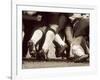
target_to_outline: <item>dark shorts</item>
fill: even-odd
[[[64,14],[60,14],[59,19],[59,31],[60,31],[66,28],[67,27],[72,27],[71,20],[70,21],[69,16],[66,16],[67,14],[66,12],[66,15]]]
[[[69,18],[69,14],[68,13],[64,13],[50,12],[41,12],[41,13],[43,16],[43,22],[46,26],[47,24],[47,27],[50,27],[50,25],[54,25],[52,24],[57,25],[58,25],[58,31],[65,28],[66,27],[68,26],[66,25],[71,25],[71,22]]]
[[[45,22],[49,24],[47,25],[56,24],[58,25],[59,17],[59,13],[47,12],[45,13],[46,15],[45,14],[46,18]]]

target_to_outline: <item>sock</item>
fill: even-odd
[[[64,46],[65,44],[65,43],[61,38],[58,33],[57,35],[56,33],[54,41],[55,40],[60,46]]]
[[[72,48],[72,54],[79,57],[85,55],[84,49],[80,46],[82,45],[73,45]]]
[[[35,45],[41,38],[42,38],[43,34],[41,30],[36,30],[33,35],[31,39]]]
[[[44,51],[45,52],[47,52],[49,50],[50,44],[51,46],[53,39],[54,41],[55,35],[55,33],[53,31],[49,30],[48,29],[48,33],[47,31],[45,41],[42,48]]]

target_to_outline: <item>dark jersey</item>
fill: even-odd
[[[74,34],[75,37],[80,36],[89,36],[89,19],[79,18],[81,19],[77,19],[73,24],[73,28]]]

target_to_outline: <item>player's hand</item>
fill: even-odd
[[[42,15],[37,15],[37,21],[41,21],[42,19]]]
[[[72,21],[76,20],[75,19],[75,17],[72,17],[72,16],[68,18]]]
[[[31,16],[37,13],[34,11],[26,11],[27,14]]]
[[[84,19],[89,19],[89,14],[86,14],[82,16]]]
[[[81,14],[80,13],[76,13],[69,17],[70,20],[73,21],[77,18],[82,18]]]

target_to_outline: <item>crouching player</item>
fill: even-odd
[[[42,14],[41,13],[33,11],[23,11],[22,14],[22,20],[24,28],[23,27],[24,35],[22,45],[22,57],[26,57],[26,55],[28,51],[29,44],[28,43],[32,36],[33,32],[39,28],[43,27],[44,25],[44,20],[43,21],[42,17],[44,18],[44,16],[43,17]],[[42,37],[40,36],[42,35],[38,36],[38,38]],[[41,32],[40,31],[40,33],[41,33]],[[36,42],[36,41],[35,40],[35,42]]]
[[[61,37],[56,33],[58,33],[59,23],[61,21],[63,21],[59,19],[62,17],[59,13],[49,12],[41,12],[43,15],[44,16],[46,17],[41,19],[45,19],[44,20],[46,26],[41,28],[42,29],[36,29],[38,30],[34,31],[33,35],[30,41],[30,44],[31,42],[33,47],[30,48],[34,50],[33,51],[30,53],[34,53],[36,49],[37,48],[34,49],[34,48],[37,44],[39,40],[41,42],[41,39],[43,42],[43,37],[44,35],[44,39],[43,46],[41,43],[42,46],[41,45],[41,50],[39,51],[39,55],[43,56],[43,59],[46,60],[48,59],[48,54],[49,48],[52,43],[54,40],[61,46],[62,46],[62,48],[63,50],[59,52],[62,52],[65,48],[66,47],[67,47],[66,43],[63,41],[62,41]],[[48,28],[45,28],[46,27]]]
[[[73,39],[71,41],[70,47],[71,45],[70,53],[70,57],[72,57],[77,58],[73,60],[76,62],[79,62],[86,61],[87,58],[89,58],[89,47],[87,43],[89,42],[89,15],[87,14],[75,14],[69,18],[73,21]]]

